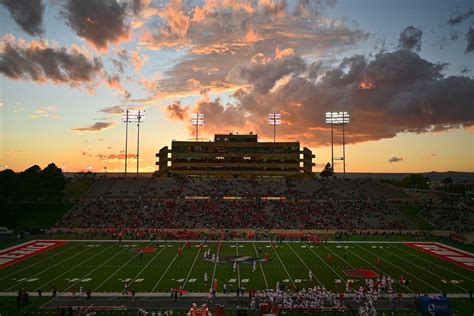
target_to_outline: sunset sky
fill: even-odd
[[[142,173],[155,171],[155,153],[173,140],[192,140],[195,136],[190,121],[192,113],[205,113],[205,123],[199,134],[200,140],[208,141],[214,133],[235,132],[243,133],[254,132],[264,141],[273,139],[272,129],[268,124],[268,113],[282,113],[282,125],[277,128],[277,140],[298,141],[315,152],[318,172],[330,158],[330,129],[324,123],[325,111],[349,111],[352,123],[346,128],[347,172],[379,172],[474,171],[474,6],[472,0],[340,0],[289,1],[279,0],[203,0],[199,1],[101,0],[1,0],[0,5],[0,123],[1,139],[0,170],[9,168],[20,171],[34,164],[44,167],[52,161],[69,172],[86,170],[114,172],[123,170],[125,126],[121,121],[122,108],[146,110],[146,121],[141,125],[140,162]],[[132,171],[135,166],[137,128],[132,123],[129,130],[129,152]],[[340,155],[342,150],[338,143],[335,154]]]

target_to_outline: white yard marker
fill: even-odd
[[[421,279],[405,270],[393,264],[389,261],[384,261],[386,262],[397,269],[404,272],[407,275],[409,275],[427,285],[438,293],[442,293],[442,291]],[[355,244],[355,246],[360,248],[375,255],[378,255],[371,252],[371,251],[364,248]],[[386,252],[388,251],[384,250],[382,251],[386,251]]]
[[[172,265],[176,260],[179,255],[177,252],[175,256],[173,259],[170,263],[167,268],[164,272],[161,277],[154,286],[151,292],[154,292],[155,290],[158,286],[161,281],[171,267]],[[184,244],[180,247],[184,247],[185,245],[185,243],[182,243]]]
[[[303,260],[299,255],[288,242],[287,243],[289,247],[298,258],[301,261],[308,271],[311,271],[312,274],[315,278],[318,283],[322,286],[324,286],[323,285],[320,280],[316,277],[316,275]],[[296,283],[300,283],[301,282],[296,282],[296,279],[295,281]]]
[[[220,250],[221,246],[221,241],[220,243],[219,241],[218,246],[216,257],[216,261],[214,265],[213,273],[212,277],[211,282],[214,282],[215,276],[217,265],[217,257],[219,257]]]
[[[262,264],[263,263],[259,262],[259,265],[265,282],[266,288],[269,288],[268,282],[267,281],[266,276],[263,269]],[[260,258],[258,253],[257,250],[255,243],[253,241],[253,244],[257,258]]]
[[[190,268],[188,272],[187,276],[182,287],[182,289],[184,289],[186,284],[187,283],[190,276],[195,265],[196,261],[199,256],[202,249],[203,248],[199,248],[199,249]]]
[[[90,257],[84,261],[81,262],[77,264],[71,268],[62,273],[58,275],[54,278],[50,280],[45,284],[42,285],[43,288],[47,287],[45,286],[47,285],[61,277],[66,274],[72,271],[83,264],[88,262],[92,259],[106,251],[112,247],[116,245],[114,244],[113,244],[108,247]],[[41,287],[37,288],[40,289]]]
[[[136,253],[136,254],[120,267],[116,270],[105,280],[98,286],[93,290],[94,292],[98,290],[100,287],[106,283],[115,275],[120,271],[134,259],[141,253],[139,252]],[[151,241],[150,243],[146,245],[146,247],[150,246],[152,243]]]
[[[333,269],[331,265],[330,265],[316,253],[313,249],[309,248],[306,249],[308,249],[324,263],[341,279],[344,280],[346,279],[338,273],[338,272]]]
[[[64,262],[81,254],[86,251],[90,250],[89,248],[85,248],[85,249],[71,256],[66,258],[51,266],[41,271],[30,277],[35,277],[57,266],[58,266]],[[10,287],[5,290],[6,291],[8,291],[18,286],[20,284],[16,284],[16,285]]]
[[[160,254],[164,251],[166,247],[163,247],[160,251],[156,253],[153,257],[140,271],[132,280],[131,283],[135,281],[143,272]]]
[[[274,247],[272,247],[279,260],[287,275],[288,275],[289,279],[291,282],[294,288],[296,288],[296,286],[288,271],[282,261],[275,248]],[[273,246],[273,244],[271,245]]]
[[[240,272],[240,265],[241,264],[237,263],[238,280],[238,286],[240,289],[241,285]],[[236,247],[237,258],[239,255],[238,248],[238,244],[236,241],[235,249]]]

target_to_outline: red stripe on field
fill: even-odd
[[[443,260],[462,267],[469,270],[474,271],[474,266],[465,263],[460,261],[455,260],[452,258],[464,258],[472,260],[474,264],[474,255],[449,246],[449,247],[438,243],[420,242],[406,242],[405,245],[410,247],[424,252],[439,258]],[[452,253],[448,255],[437,253],[438,252],[447,252]]]
[[[16,263],[37,255],[44,252],[61,245],[65,243],[65,241],[49,240],[36,240],[29,242],[0,252],[0,269],[4,268]]]

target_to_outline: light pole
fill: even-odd
[[[136,172],[138,177],[139,169],[139,153],[140,131],[140,123],[144,122],[145,118],[145,111],[143,110],[128,110],[128,109],[123,111],[124,115],[123,114],[122,119],[126,124],[126,130],[125,153],[125,176],[127,176],[127,171],[128,149],[128,123],[136,122],[137,124],[138,131],[137,136],[137,168]]]
[[[269,119],[269,124],[274,126],[273,127],[274,141],[275,143],[276,141],[276,127],[277,125],[281,125],[281,114],[279,113],[271,113],[268,115]]]
[[[192,125],[196,127],[196,142],[198,142],[198,131],[200,125],[201,127],[204,123],[204,114],[200,113],[193,113],[192,116]]]
[[[348,112],[326,112],[325,116],[325,120],[326,124],[331,124],[331,160],[333,172],[334,172],[334,148],[333,125],[342,125],[343,151],[343,157],[336,157],[336,159],[343,161],[343,172],[345,178],[346,168],[345,143],[345,125],[350,123],[350,116]]]
[[[130,110],[126,109],[127,110],[122,110],[122,120],[126,125],[125,145],[125,162],[124,169],[125,167],[124,173],[125,178],[127,175],[127,163],[128,145],[128,123],[132,122],[131,121],[129,116]]]

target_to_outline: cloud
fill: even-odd
[[[270,88],[271,84],[261,88],[262,76],[266,79],[267,74],[263,71],[254,76],[248,75],[242,78],[250,88],[236,90],[228,103],[223,103],[220,98],[211,99],[206,92],[191,108],[195,111],[206,114],[205,124],[202,130],[209,134],[216,132],[255,131],[263,138],[272,136],[272,129],[267,123],[268,113],[277,112],[282,113],[282,125],[277,128],[282,140],[301,141],[309,146],[324,146],[330,143],[330,129],[324,122],[324,113],[328,111],[348,111],[351,115],[351,122],[346,129],[346,143],[357,143],[392,138],[401,133],[427,133],[465,127],[474,126],[474,113],[471,109],[474,98],[474,79],[462,76],[445,76],[441,73],[446,65],[428,62],[413,51],[402,49],[390,52],[386,51],[378,53],[372,58],[361,55],[353,55],[342,60],[339,65],[333,66],[323,65],[316,81],[308,72],[314,65],[308,62],[298,66],[298,71],[277,81],[274,87]],[[264,64],[251,64],[244,67],[265,67],[269,69],[277,68],[282,61],[271,58]],[[339,143],[342,139],[341,131],[336,129],[335,141]],[[269,70],[270,82],[275,83],[275,78]]]
[[[470,8],[465,12],[459,15],[455,16],[449,18],[447,23],[452,26],[453,26],[460,23],[474,15],[474,8]]]
[[[100,159],[101,162],[114,163],[120,162],[124,162],[125,158],[125,154],[97,154],[96,157]],[[137,158],[135,154],[127,154],[127,160],[131,162],[135,161],[136,163]],[[142,161],[142,159],[139,160]]]
[[[186,107],[182,106],[180,101],[175,101],[175,102],[167,106],[165,110],[166,110],[167,117],[173,120],[180,120],[182,121],[188,118],[188,110]]]
[[[395,157],[395,156],[391,158],[387,161],[390,163],[394,163],[399,162],[404,160],[404,158],[400,157]]]
[[[21,27],[23,31],[27,32],[30,36],[42,35],[44,31],[43,28],[43,20],[44,6],[41,0],[2,0],[0,3],[7,8],[10,14],[17,24]]]
[[[138,51],[132,51],[131,61],[134,66],[134,69],[136,73],[139,73],[144,64],[148,62],[149,61],[149,57],[146,55],[140,55]]]
[[[97,122],[93,124],[92,125],[83,127],[75,128],[74,128],[69,131],[78,132],[99,132],[103,130],[111,128],[115,126],[115,124],[111,122]]]
[[[76,34],[84,39],[96,49],[100,51],[107,51],[108,45],[115,44],[129,40],[131,31],[129,20],[130,15],[136,14],[142,9],[141,5],[142,1],[133,1],[133,2],[110,0],[68,0],[63,6],[62,14],[67,23]]]
[[[52,118],[56,119],[60,117],[59,116],[56,112],[56,107],[53,105],[47,105],[49,106],[40,107],[34,110],[30,113],[28,117],[32,119],[48,118]]]
[[[400,33],[399,40],[399,44],[401,48],[406,49],[418,51],[420,51],[421,47],[421,44],[422,32],[420,29],[413,26],[408,26]]]
[[[5,35],[0,40],[0,73],[9,78],[15,80],[21,80],[34,81],[40,83],[51,82],[55,84],[67,84],[73,87],[83,87],[92,93],[101,82],[105,83],[110,87],[117,90],[126,97],[129,94],[121,84],[119,75],[111,75],[106,72],[100,59],[96,57],[92,57],[88,51],[73,44],[69,47],[61,47],[56,43],[50,43],[44,40],[27,42],[21,39],[17,39],[11,35]]]
[[[210,89],[210,93],[226,91],[233,92],[242,87],[238,82],[231,80],[236,78],[228,77],[229,71],[239,65],[248,63],[251,58],[260,54],[264,56],[273,56],[278,47],[283,48],[279,51],[280,57],[297,52],[302,56],[328,56],[332,52],[341,52],[365,40],[368,34],[357,29],[351,29],[344,21],[321,16],[327,1],[318,1],[310,4],[303,1],[298,13],[294,12],[295,6],[288,6],[285,1],[208,1],[196,6],[193,2],[173,1],[159,11],[162,22],[157,28],[149,29],[141,34],[138,42],[147,49],[182,49],[185,53],[178,62],[166,71],[159,82],[160,93],[151,97],[157,100],[168,96],[199,95],[201,89]],[[191,86],[189,82],[190,77],[201,84],[198,89]]]
[[[112,107],[108,107],[100,109],[99,112],[105,113],[109,114],[120,115],[122,114],[123,108],[122,106],[110,106]]]
[[[466,53],[473,52],[474,50],[474,27],[471,26],[466,34],[467,45],[466,52]]]
[[[252,83],[255,91],[261,94],[264,94],[274,87],[277,81],[290,74],[298,74],[304,71],[306,67],[305,63],[301,57],[294,55],[294,51],[291,49],[286,49],[281,51],[277,48],[273,62],[259,63],[255,63],[255,62],[245,66],[237,66],[235,70],[231,70],[230,77],[235,76],[244,81]],[[250,59],[255,61],[255,56]]]

